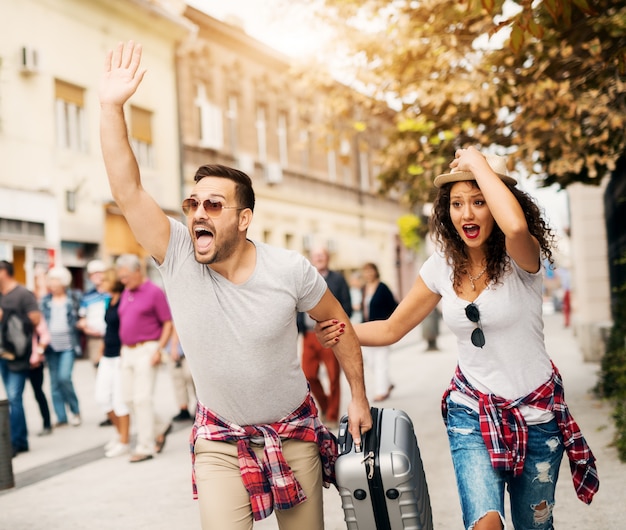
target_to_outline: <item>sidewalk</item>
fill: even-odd
[[[190,423],[176,424],[162,454],[147,462],[130,465],[125,457],[104,459],[102,447],[113,435],[113,427],[98,427],[104,416],[93,403],[94,370],[86,360],[76,363],[74,379],[81,404],[83,426],[58,429],[51,436],[40,438],[35,435],[41,428],[40,417],[29,384],[25,392],[25,404],[30,434],[30,450],[12,460],[16,487],[0,492],[0,529],[15,530],[115,530],[200,528],[197,504],[191,497],[190,470],[188,443]],[[598,364],[584,362],[570,331],[563,328],[561,314],[545,317],[548,349],[563,376],[568,403],[596,456],[601,483],[600,490],[590,507],[576,499],[567,463],[564,459],[557,491],[555,526],[560,530],[619,530],[625,528],[626,508],[623,500],[626,489],[626,465],[619,462],[611,442],[614,430],[608,405],[593,398],[589,391],[597,381]],[[390,361],[395,390],[384,406],[404,409],[413,419],[427,476],[436,530],[454,530],[463,528],[446,436],[439,410],[440,397],[452,374],[456,363],[456,344],[450,333],[442,326],[438,352],[425,352],[420,332],[416,330],[395,347]],[[339,496],[334,489],[324,490],[326,530],[345,530]],[[169,418],[177,413],[168,372],[163,368],[159,374],[157,404],[164,417]],[[274,516],[254,526],[261,530],[278,529]],[[347,404],[348,391],[345,387],[343,409]]]

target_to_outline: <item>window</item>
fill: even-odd
[[[282,167],[287,167],[288,163],[288,117],[286,112],[279,112],[278,117],[277,130],[279,157],[279,161]]]
[[[87,142],[84,103],[84,89],[60,80],[55,80],[55,105],[57,137],[57,147],[80,152],[87,152],[88,148]]]
[[[368,191],[370,186],[369,160],[367,151],[361,150],[359,152],[359,161],[360,183],[360,188],[364,191]]]
[[[267,134],[266,107],[262,105],[257,106],[256,119],[256,123],[255,123],[257,134],[257,153],[259,162],[264,163],[267,161]]]
[[[308,124],[305,124],[299,134],[299,142],[301,161],[301,165],[302,169],[306,171],[310,168],[310,143],[311,145],[310,134],[308,128]]]
[[[41,237],[45,236],[45,227],[44,223],[4,218],[0,218],[0,234],[8,236],[34,236]]]
[[[327,151],[327,163],[329,182],[337,182],[337,154],[334,146],[334,142],[332,137],[330,134],[327,139],[328,146]]]
[[[197,94],[195,102],[199,115],[199,144],[204,147],[219,150],[223,149],[224,143],[222,110],[219,107],[208,100],[204,84],[199,84],[197,88]]]
[[[238,149],[238,100],[236,95],[230,95],[228,98],[228,106],[226,115],[228,126],[229,143],[231,151],[231,153],[236,154]]]
[[[130,110],[131,119],[130,128],[131,144],[139,165],[144,167],[153,168],[154,164],[152,130],[151,121],[152,123],[152,114],[150,111],[131,105]]]
[[[289,249],[293,249],[294,239],[294,238],[293,234],[290,234],[288,233],[284,235],[285,241],[285,248]]]

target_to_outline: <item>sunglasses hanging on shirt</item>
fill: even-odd
[[[480,322],[480,314],[477,304],[471,303],[465,307],[465,313],[468,319],[474,323],[478,325],[472,332],[471,337],[471,341],[474,346],[481,348],[485,345],[485,337]]]

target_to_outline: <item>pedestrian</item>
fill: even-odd
[[[46,321],[50,336],[50,344],[46,351],[46,358],[50,374],[51,394],[53,407],[57,420],[55,427],[62,427],[70,424],[76,427],[81,425],[79,401],[72,381],[75,358],[82,356],[82,352],[77,324],[81,293],[71,288],[72,277],[70,271],[66,267],[56,266],[49,269],[46,275],[46,281],[48,292],[42,299],[40,303],[42,313]]]
[[[165,422],[155,409],[154,396],[157,372],[166,345],[170,338],[172,327],[171,313],[165,294],[162,289],[145,276],[140,258],[134,254],[123,254],[117,258],[115,266],[118,278],[125,288],[121,294],[118,311],[119,315],[119,333],[122,345],[121,358],[122,389],[125,402],[132,414],[136,426],[137,442],[133,453],[129,459],[132,464],[152,459],[154,454],[162,451],[167,437],[172,427],[171,423]]]
[[[543,333],[542,300],[542,257],[551,262],[553,233],[542,218],[541,211],[530,196],[516,187],[516,180],[508,175],[505,157],[485,157],[476,148],[457,149],[450,173],[437,176],[434,182],[438,192],[434,203],[431,230],[439,248],[423,265],[412,289],[388,319],[357,326],[357,334],[362,344],[375,346],[394,343],[416,326],[442,301],[443,318],[456,336],[459,352],[457,369],[442,399],[442,412],[446,424],[461,504],[465,528],[479,530],[503,528],[505,487],[509,490],[513,526],[518,529],[552,529],[556,482],[564,449],[568,454],[574,485],[579,498],[589,504],[599,485],[594,457],[565,403],[561,377],[546,351]],[[320,339],[325,345],[336,342],[341,334],[337,325],[325,322],[319,324]]]
[[[9,426],[13,458],[18,454],[29,450],[28,432],[23,403],[23,393],[29,369],[30,355],[26,355],[22,358],[16,357],[15,353],[7,351],[6,338],[3,333],[0,349],[0,371],[9,404]],[[4,321],[12,311],[22,320],[28,319],[34,328],[39,323],[41,316],[35,295],[25,287],[19,284],[15,278],[13,263],[5,260],[0,260],[0,320]],[[32,335],[23,338],[32,344]]]
[[[104,262],[100,260],[93,260],[87,263],[87,271],[89,279],[93,287],[82,295],[80,303],[78,327],[85,335],[85,344],[86,356],[89,360],[96,368],[102,353],[104,333],[106,328],[104,319],[105,311],[110,299],[110,294],[105,291],[102,284],[105,272],[107,268]]]
[[[194,413],[190,413],[188,404],[192,403],[195,411],[195,406],[197,399],[193,379],[177,333],[175,328],[173,328],[170,340],[167,349],[170,360],[169,364],[173,387],[176,403],[179,409],[179,413],[173,417],[173,421],[179,422],[190,421],[194,420]]]
[[[107,268],[104,262],[98,259],[87,262],[87,272],[92,288],[82,295],[79,312],[80,317],[76,327],[85,335],[85,344],[86,356],[97,370],[98,363],[102,355],[103,347],[103,339],[106,325],[104,318],[105,312],[110,300],[110,295],[103,287],[104,276]],[[111,421],[107,416],[99,425],[103,427],[112,425]]]
[[[321,409],[323,420],[330,428],[338,427],[341,387],[341,367],[332,349],[322,347],[315,335],[314,329],[316,322],[304,312],[298,314],[298,330],[302,335],[302,369],[311,389],[312,394]],[[310,261],[324,279],[330,291],[340,303],[343,309],[350,319],[352,313],[352,303],[348,284],[342,273],[329,269],[330,254],[327,248],[323,246],[317,246],[310,251]],[[328,381],[328,391],[325,390],[320,375],[320,368],[323,363]]]
[[[46,321],[43,317],[36,326],[32,341],[32,350],[28,376],[42,419],[43,427],[37,436],[45,436],[52,433],[52,427],[50,410],[47,398],[43,389],[45,360],[45,352],[50,342],[50,335],[47,326]]]
[[[130,452],[129,434],[130,430],[130,413],[122,392],[121,361],[121,341],[119,333],[119,315],[118,311],[121,294],[124,290],[124,286],[117,277],[115,270],[111,268],[103,273],[100,285],[101,293],[108,293],[108,301],[104,316],[104,320],[106,325],[100,353],[96,359],[97,369],[95,387],[95,401],[99,404],[109,420],[116,430],[116,436],[105,445],[105,456],[109,458],[126,455]]]
[[[393,312],[398,304],[392,292],[386,284],[380,280],[380,274],[376,264],[370,262],[363,265],[362,272],[364,283],[362,290],[362,306],[363,322],[387,319]],[[389,377],[389,365],[390,345],[371,347],[363,347],[363,354],[365,359],[372,367],[374,374],[374,402],[380,402],[389,398],[394,386]]]
[[[276,508],[279,523],[284,530],[323,529],[322,482],[333,482],[333,465],[336,454],[336,439],[320,421],[298,360],[296,312],[307,311],[316,319],[326,319],[335,314],[348,318],[320,275],[301,254],[248,239],[247,230],[252,220],[255,198],[250,178],[244,172],[219,165],[204,165],[197,170],[190,196],[182,202],[187,225],[167,216],[141,185],[139,169],[129,144],[123,109],[143,78],[144,70],[140,68],[141,47],[131,42],[119,45],[107,57],[100,93],[102,151],[112,193],[138,241],[154,259],[161,272],[183,349],[196,383],[198,409],[191,437],[194,489],[199,499],[203,529],[252,529],[253,521],[267,517]],[[351,325],[347,324],[343,343],[335,348],[351,388],[352,399],[348,407],[350,430],[357,444],[361,444],[361,433],[371,428],[371,417],[365,391],[361,353]]]

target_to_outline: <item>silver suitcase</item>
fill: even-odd
[[[363,435],[362,450],[357,452],[347,426],[347,417],[342,418],[339,428],[339,456],[336,463],[336,477],[348,530],[433,530],[431,506],[424,470],[412,422],[406,413],[398,409],[373,407],[371,411],[373,420],[372,430]]]

